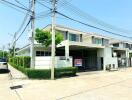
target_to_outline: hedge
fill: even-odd
[[[20,56],[18,57],[13,57],[9,59],[9,63],[10,62],[18,66],[21,66],[25,68],[30,68],[30,57],[28,56]]]
[[[27,69],[27,75],[29,78],[38,79],[49,79],[51,76],[51,70],[49,69]],[[63,68],[55,68],[55,78],[57,78],[69,76],[76,76],[76,68],[74,67],[67,67]]]
[[[29,60],[29,57],[23,57],[23,58],[27,59],[26,60],[22,60],[22,57],[15,57],[13,58],[11,58],[9,64],[10,62],[10,66],[11,65],[15,68],[24,73],[24,74],[28,76],[28,78],[35,79],[50,79],[51,75],[51,70],[49,69],[32,69],[26,66],[29,64],[25,64],[23,67],[22,64],[23,61],[25,62]],[[65,67],[61,68],[55,68],[55,78],[58,78],[68,76],[75,76],[77,71],[76,67]],[[18,65],[19,64],[21,65]]]
[[[27,73],[26,73],[28,77],[28,78],[35,79],[50,79],[50,77],[51,71],[48,69],[41,69],[43,70],[37,69],[27,69]]]

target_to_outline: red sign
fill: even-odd
[[[74,59],[74,66],[82,66],[82,59]]]

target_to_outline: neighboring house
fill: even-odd
[[[110,42],[112,43],[110,43],[112,46],[112,50],[115,55],[118,59],[118,67],[127,67],[132,66],[132,62],[130,56],[129,55],[132,51],[132,43],[130,42],[118,40],[114,41],[116,40]]]
[[[68,67],[73,66],[78,67],[79,70],[105,70],[106,68],[106,66],[110,65],[115,67],[117,68],[119,64],[118,63],[118,56],[113,56],[117,50],[116,51],[117,47],[116,48],[112,45],[115,45],[113,44],[110,45],[111,38],[95,34],[96,33],[90,33],[82,32],[77,30],[62,26],[58,25],[56,25],[55,29],[63,35],[64,39],[61,43],[57,45],[56,50],[56,62],[55,67]],[[40,44],[38,44],[35,40],[34,48],[35,66],[36,69],[46,69],[51,67],[51,46],[50,46],[47,48],[46,48]],[[30,45],[27,45],[18,51],[17,54],[21,56],[29,56],[30,54]],[[46,30],[51,31],[51,25],[47,25],[43,30]]]

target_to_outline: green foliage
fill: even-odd
[[[49,69],[28,69],[27,71],[27,75],[29,78],[36,79],[49,79],[51,76],[51,70]],[[55,68],[55,78],[58,78],[68,76],[75,76],[76,74],[76,70],[77,72],[76,67],[66,67],[64,68]]]
[[[64,39],[61,33],[57,32],[55,36],[55,41],[56,45],[60,43],[60,42],[64,40]]]
[[[62,68],[56,68],[55,71],[55,76],[56,78],[68,76],[75,76],[77,71],[76,67],[64,67]]]
[[[30,57],[28,56],[20,56],[22,57],[18,56],[20,57],[13,57],[9,59],[11,63],[15,64],[15,65],[24,67],[25,68],[29,68],[30,66]]]
[[[48,31],[44,31],[37,28],[36,30],[35,39],[38,43],[40,43],[46,47],[47,47],[51,44],[52,40],[52,34]],[[55,36],[55,41],[56,45],[60,43],[63,39],[63,38],[62,34],[61,34],[57,32]]]
[[[30,78],[35,79],[49,79],[51,76],[51,69],[32,69],[28,68],[30,67],[30,57],[26,56],[24,57],[13,57],[9,59],[9,61],[10,65],[11,65],[15,68],[22,72]],[[77,71],[76,67],[65,67],[61,68],[55,68],[55,77],[58,78],[66,76],[74,76],[76,75],[76,71]]]
[[[9,48],[9,57],[13,57],[14,55],[13,56],[14,52],[14,45],[13,48]],[[19,49],[20,48],[15,48],[15,51],[18,51]]]
[[[34,69],[26,68],[22,66],[14,64],[13,63],[12,59],[10,59],[10,65],[11,65],[15,68],[22,72],[26,75],[29,77],[27,78],[36,79],[50,79],[51,75],[51,70],[49,69]],[[76,67],[66,67],[62,68],[55,68],[55,78],[57,78],[69,76],[75,76],[77,71]]]
[[[19,66],[10,62],[8,63],[15,68],[20,71],[26,75],[27,75],[27,69],[21,66]]]
[[[8,58],[8,52],[4,51],[5,52],[1,51],[0,52],[0,58],[3,57],[3,53],[4,53],[4,57],[7,58]]]
[[[132,53],[130,53],[129,55],[130,59],[132,57]]]
[[[29,78],[36,79],[49,79],[51,74],[51,71],[48,69],[40,70],[42,69],[28,69],[27,71],[27,75]]]

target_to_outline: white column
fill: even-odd
[[[69,59],[69,40],[66,40],[65,45],[65,54],[66,60]]]
[[[126,67],[130,66],[129,65],[129,52],[130,51],[126,50]]]

